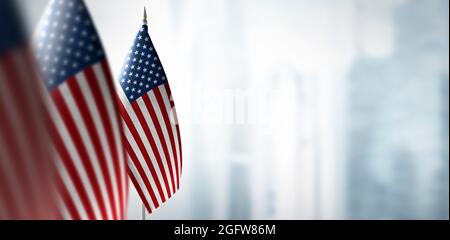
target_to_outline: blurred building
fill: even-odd
[[[441,135],[442,139],[441,140],[441,165],[439,166],[440,170],[437,176],[436,181],[438,185],[435,197],[436,197],[437,201],[435,210],[436,218],[443,219],[448,219],[449,217],[449,154],[449,76],[447,75],[441,78],[442,85],[441,83]]]
[[[348,178],[348,217],[359,219],[421,219],[448,218],[448,77],[442,81],[442,76],[448,76],[448,14],[449,2],[445,0],[433,1],[413,0],[404,2],[395,12],[393,19],[396,33],[395,49],[390,57],[376,59],[362,56],[356,61],[349,74],[348,83],[348,110],[347,137],[348,141],[347,154],[349,163]],[[441,190],[436,192],[436,184]]]
[[[250,135],[252,128],[248,123],[249,101],[248,97],[245,93],[241,96],[234,96],[233,101],[234,110],[233,114],[234,118],[233,124],[226,127],[229,134],[228,143],[228,166],[230,170],[228,178],[228,197],[229,201],[227,218],[232,219],[238,219],[243,220],[251,218],[250,173]],[[224,32],[227,39],[224,43],[225,77],[228,81],[225,85],[225,89],[243,90],[248,88],[248,84],[249,78],[248,73],[248,62],[245,44],[245,23],[244,12],[241,1],[237,0],[223,1],[224,17]]]

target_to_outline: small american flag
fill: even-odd
[[[49,119],[51,119],[51,135],[57,160],[58,181],[62,212],[65,219],[125,219],[127,199],[127,183],[125,163],[125,153],[121,137],[123,133],[113,82],[103,48],[85,4],[82,0],[53,0],[49,5],[39,28],[36,44],[37,55],[50,97],[49,101]]]
[[[182,156],[180,134],[174,104],[171,97],[171,92],[165,72],[148,32],[146,13],[144,23],[139,32],[130,51],[121,75],[119,79],[120,86],[118,92],[120,100],[121,113],[125,130],[124,142],[129,156],[128,171],[130,177],[148,212],[152,212],[171,197],[179,188],[182,165]]]
[[[55,195],[53,191],[53,180],[52,176],[53,162],[50,149],[47,145],[46,122],[44,113],[44,88],[39,80],[31,50],[27,45],[27,40],[17,11],[12,0],[0,0],[0,7],[0,148],[0,219],[57,219]]]

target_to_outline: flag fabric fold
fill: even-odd
[[[125,152],[121,138],[123,131],[114,86],[106,56],[93,22],[83,0],[52,0],[49,5],[39,27],[35,41],[36,54],[44,81],[48,91],[48,100],[47,117],[50,123],[50,133],[57,162],[57,187],[60,199],[61,213],[65,219],[109,220],[126,218],[127,194],[127,182]]]
[[[170,198],[179,189],[182,170],[182,153],[180,133],[174,102],[171,95],[171,90],[164,69],[148,32],[148,26],[145,18],[144,25],[140,28],[117,82],[118,94],[124,128],[124,142],[128,156],[128,170],[129,176],[146,208],[149,213],[155,210]]]

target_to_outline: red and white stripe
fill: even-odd
[[[180,133],[175,110],[174,104],[171,98],[171,92],[168,83],[155,88],[131,104],[120,86],[117,86],[120,103],[121,114],[125,131],[124,138],[124,143],[129,157],[128,166],[128,170],[129,176],[142,200],[146,208],[150,213],[156,209],[169,199],[178,190],[182,171],[182,155]]]
[[[51,121],[50,131],[54,146],[54,152],[57,157],[58,181],[58,189],[61,197],[63,217],[67,219],[98,220],[126,219],[127,193],[127,183],[125,163],[125,153],[122,141],[122,127],[118,113],[118,109],[113,84],[108,65],[105,60],[81,71],[50,92],[48,117]]]
[[[0,185],[0,219],[53,219],[57,218],[55,194],[53,194],[53,173],[54,167],[50,149],[48,145],[44,112],[44,92],[36,73],[36,69],[28,50],[16,50],[0,56]]]

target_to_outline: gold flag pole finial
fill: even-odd
[[[143,21],[144,25],[147,25],[148,23],[147,18],[147,14],[146,7],[144,7],[144,17]]]

